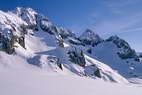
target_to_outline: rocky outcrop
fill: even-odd
[[[75,49],[68,52],[70,60],[70,61],[83,67],[85,67],[86,62],[85,59],[84,55],[82,50],[77,50],[77,48],[73,48]]]
[[[93,65],[85,66],[85,70],[84,71],[86,76],[89,76],[93,77],[94,76],[95,77],[102,78],[101,72],[99,68],[94,64]]]
[[[3,30],[7,33],[5,35],[2,33],[0,33],[0,39],[1,47],[0,48],[5,51],[9,54],[11,54],[15,51],[14,46],[16,39],[16,38],[13,34],[12,30],[7,29]]]
[[[47,69],[51,68],[56,71],[58,69],[63,70],[63,67],[61,63],[60,64],[60,59],[55,56],[49,55],[38,55],[36,56],[35,56],[31,58],[30,57],[27,61],[31,64],[39,67],[45,69]]]

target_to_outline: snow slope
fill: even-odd
[[[67,76],[63,75],[59,75],[55,73],[49,73],[45,71],[37,70],[31,70],[33,69],[27,70],[22,70],[24,69],[18,70],[11,70],[7,68],[4,71],[0,70],[0,76],[1,74],[0,81],[0,94],[3,95],[141,95],[142,93],[142,89],[140,86],[136,85],[128,85],[104,82],[100,80],[93,80],[89,78],[80,77],[76,76],[70,76],[72,75]]]
[[[139,62],[134,61],[134,59],[128,59],[124,60],[120,58],[117,54],[118,50],[119,52],[119,48],[117,48],[117,46],[111,42],[105,42],[103,43],[102,43],[93,48],[92,49],[93,52],[92,53],[93,58],[95,58],[100,61],[103,62],[108,65],[122,75],[127,78],[130,78],[136,76],[134,75],[141,76],[142,76],[142,72],[141,67],[142,69],[142,64]]]
[[[0,51],[0,56],[1,64],[5,65],[6,63],[7,65],[8,66],[14,68],[19,68],[15,63],[18,63],[18,66],[21,64],[31,64],[42,68],[50,72],[56,72],[63,73],[69,75],[76,75],[83,76],[87,74],[87,77],[90,72],[94,72],[96,67],[99,68],[101,71],[103,77],[102,79],[107,81],[111,81],[121,83],[128,83],[128,81],[120,75],[107,66],[105,64],[95,60],[95,59],[90,58],[89,56],[85,56],[86,62],[86,67],[89,67],[90,65],[94,65],[97,66],[93,69],[91,69],[91,71],[86,72],[87,69],[80,66],[69,61],[68,54],[67,55],[68,50],[71,50],[72,48],[69,44],[65,43],[64,42],[65,46],[64,48],[58,46],[56,42],[56,40],[54,36],[47,33],[41,30],[40,31],[34,32],[34,35],[28,34],[26,36],[26,46],[25,44],[26,49],[22,48],[21,46],[17,44],[18,48],[15,49],[15,53],[17,53],[13,55],[9,55],[5,53]],[[62,65],[63,70],[62,70],[57,66],[56,59],[57,61],[56,57],[59,58]],[[89,76],[91,77],[95,79],[97,78],[94,76]],[[8,58],[10,59],[7,59]],[[51,61],[53,62],[50,62]]]

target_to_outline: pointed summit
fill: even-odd
[[[100,36],[90,29],[87,29],[86,31],[82,33],[82,34],[79,38],[82,42],[88,45],[94,45],[99,43],[103,41],[103,40]]]
[[[38,13],[34,10],[31,8],[17,7],[16,10],[13,11],[13,13],[15,13],[18,17],[22,18],[26,23],[27,21],[27,24],[31,25],[35,25],[36,23],[36,16]]]

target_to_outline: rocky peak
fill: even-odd
[[[88,45],[93,45],[93,46],[98,44],[99,43],[103,41],[103,39],[97,34],[93,31],[89,29],[87,29],[79,38],[82,42]]]
[[[112,36],[107,39],[106,40],[106,41],[111,42],[112,42],[117,45],[118,49],[119,48],[129,49],[130,47],[130,45],[124,40],[120,38],[116,35],[114,36]]]
[[[38,13],[34,10],[31,8],[29,8],[17,7],[15,11],[12,12],[14,13],[19,17],[26,22],[27,22],[27,24],[31,25],[35,25],[36,23],[36,16]]]
[[[132,49],[128,43],[124,40],[120,38],[116,35],[114,36],[112,36],[107,39],[106,42],[112,42],[119,48],[119,52],[116,53],[120,56],[118,57],[121,57],[123,59],[134,58],[138,58],[138,57],[134,49]]]

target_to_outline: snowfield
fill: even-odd
[[[141,95],[142,93],[142,87],[138,86],[139,85],[125,84],[121,84],[105,82],[99,79],[96,79],[96,80],[84,77],[81,77],[73,75],[66,75],[54,73],[49,73],[49,72],[37,69],[36,68],[27,70],[23,69],[22,70],[10,69],[8,68],[4,70],[1,69],[0,72],[1,77],[0,78],[0,95]]]

